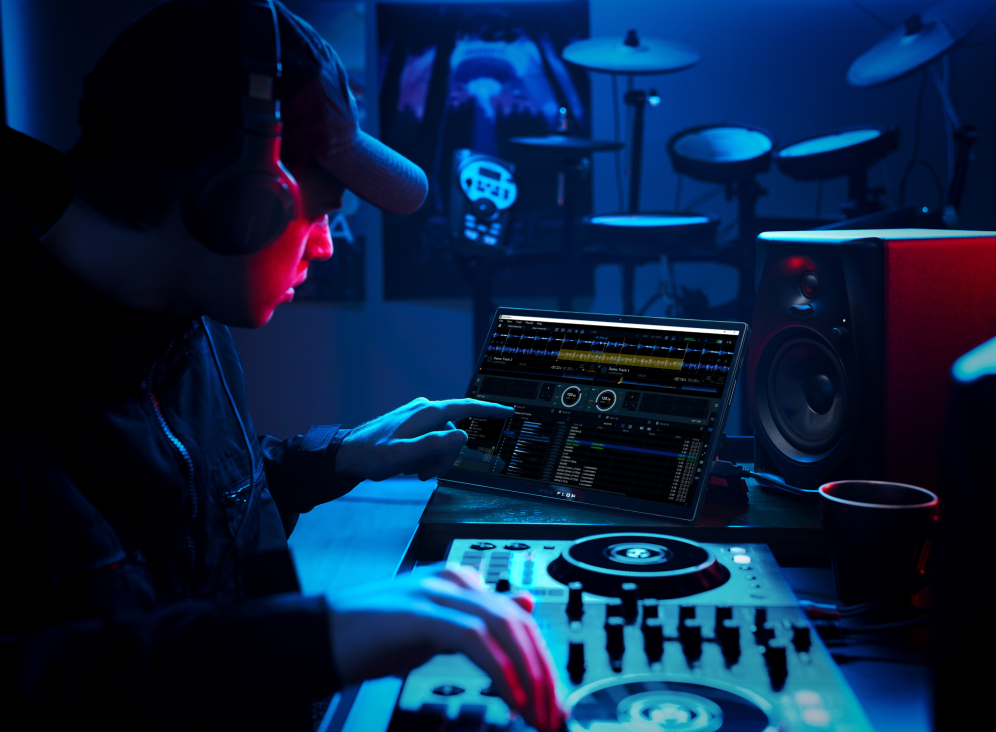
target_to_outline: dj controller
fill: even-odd
[[[572,732],[769,732],[791,730],[871,731],[871,725],[816,632],[812,629],[768,548],[760,543],[737,546],[703,544],[653,533],[595,535],[574,541],[458,539],[450,544],[446,565],[472,567],[496,590],[528,589],[536,599],[534,617],[550,649],[570,714],[566,727]],[[390,732],[517,732],[531,729],[494,693],[489,677],[461,654],[439,655],[407,675],[391,721]]]

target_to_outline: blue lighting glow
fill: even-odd
[[[838,150],[865,142],[880,136],[881,132],[876,129],[868,129],[864,130],[855,130],[828,135],[809,140],[806,140],[790,146],[780,151],[778,156],[785,157],[790,157],[811,155]]]
[[[993,338],[970,351],[956,360],[952,368],[952,375],[959,381],[967,383],[985,376],[996,375],[996,338]]]
[[[695,160],[717,163],[751,160],[770,152],[772,148],[772,141],[761,132],[737,127],[715,127],[696,133],[690,134],[678,140],[675,145],[675,152],[683,157]]]
[[[636,215],[608,215],[596,216],[591,219],[591,223],[606,226],[631,227],[653,227],[690,225],[708,223],[710,218],[703,216],[673,216],[638,214]]]

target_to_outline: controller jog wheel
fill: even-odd
[[[586,592],[611,597],[633,597],[663,599],[686,597],[717,588],[728,581],[730,573],[717,559],[710,549],[691,541],[670,536],[651,534],[617,534],[594,535],[576,541],[549,565],[548,574],[563,585],[581,581]]]

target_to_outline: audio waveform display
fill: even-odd
[[[649,368],[683,372],[727,374],[730,367],[732,352],[719,346],[710,348],[699,338],[662,338],[640,337],[618,339],[595,336],[588,338],[566,334],[562,336],[495,332],[486,350],[490,357],[516,357],[544,361],[579,362],[640,368]]]

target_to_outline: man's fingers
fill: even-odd
[[[438,430],[446,423],[458,424],[465,419],[473,416],[505,420],[514,415],[514,408],[469,398],[465,399],[444,400],[438,401],[416,400],[403,407],[407,413],[404,425],[399,427],[395,434],[396,438],[415,438],[421,433],[433,430]]]
[[[417,466],[417,473],[420,480],[424,481],[442,476],[449,472],[461,451],[457,450],[428,458],[420,462]]]
[[[528,639],[528,646],[533,650],[534,663],[530,674],[532,683],[529,691],[539,712],[539,719],[541,726],[545,711],[547,727],[551,729],[557,728],[562,717],[562,711],[555,689],[555,678],[552,661],[538,630],[532,622],[524,622],[523,628]],[[480,590],[483,586],[479,573],[459,566],[458,568],[445,568],[437,572],[437,576],[443,579],[447,579],[464,588]],[[520,592],[506,597],[530,614],[536,604],[533,597],[529,592]],[[518,646],[526,639],[520,634]]]
[[[478,572],[466,567],[456,567],[450,568],[443,565],[435,572],[436,576],[452,582],[465,589],[479,590],[483,590],[485,586],[482,581]]]
[[[554,671],[554,664],[548,648],[542,641],[542,637],[538,628],[534,622],[528,622],[524,626],[534,641],[534,645],[544,674],[543,686],[546,690],[546,694],[548,714],[548,728],[552,730],[559,730],[563,718],[564,712],[556,693],[556,675]]]
[[[455,650],[462,652],[491,677],[502,699],[513,709],[526,710],[528,703],[528,697],[519,681],[514,664],[500,644],[491,636],[487,627],[479,618],[470,618],[456,610],[451,610],[453,617],[441,630],[441,637],[437,640],[440,649]],[[459,625],[461,629],[458,633],[453,633],[453,625]]]
[[[532,613],[535,608],[535,599],[533,595],[526,591],[522,591],[510,596],[511,600],[528,613]]]
[[[459,450],[468,440],[467,432],[457,429],[448,429],[431,432],[412,438],[396,440],[394,444],[398,450],[401,461],[413,468],[419,463],[429,458]]]
[[[438,424],[444,421],[452,422],[458,424],[465,419],[473,416],[502,419],[507,419],[514,415],[514,408],[470,398],[430,402],[423,408],[426,415],[433,414],[433,423]]]
[[[533,623],[532,619],[506,598],[502,596],[478,592],[458,591],[451,593],[444,593],[433,598],[436,603],[474,615],[484,620],[492,636],[499,642],[514,664],[518,677],[528,696],[529,706],[523,709],[528,721],[542,729],[549,728],[552,687],[548,682],[548,674],[536,647],[538,634],[532,636],[524,626],[524,622]]]

